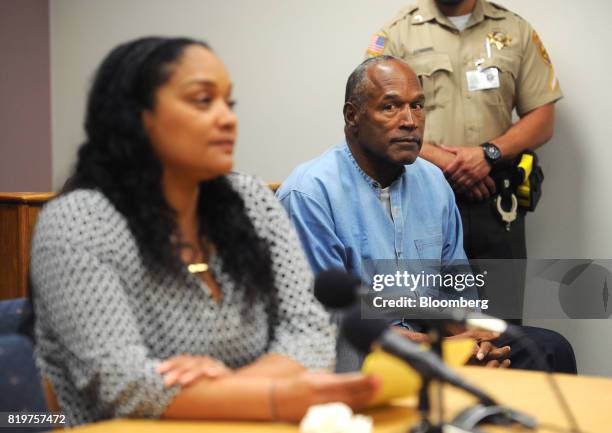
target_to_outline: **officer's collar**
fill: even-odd
[[[449,25],[450,21],[437,7],[435,0],[418,0],[418,9],[412,14],[412,23],[417,24],[422,23],[436,19],[435,20],[442,24]],[[477,0],[469,22],[468,27],[481,22],[485,16],[495,19],[501,19],[505,17],[502,11],[485,0]]]
[[[503,13],[504,7],[497,7],[487,1],[481,0],[477,0],[478,3],[482,4],[483,14],[488,17],[495,19],[501,19],[506,18],[506,14]]]

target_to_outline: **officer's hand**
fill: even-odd
[[[492,177],[488,176],[486,176],[482,181],[488,189],[490,196],[492,196],[496,194],[496,187],[495,182]]]
[[[490,173],[490,164],[485,160],[483,150],[478,146],[463,147],[447,146],[439,146],[443,149],[455,154],[455,158],[451,164],[447,166],[444,172],[447,178],[451,184],[457,191],[462,192],[469,190],[472,186],[481,181]]]
[[[475,184],[467,190],[461,190],[466,192],[460,192],[463,194],[471,201],[479,202],[486,200],[490,197],[489,191],[484,182],[480,181]]]
[[[469,199],[473,201],[482,201],[487,200],[496,193],[495,183],[490,176],[486,176],[483,180],[475,184],[469,189],[463,193]]]

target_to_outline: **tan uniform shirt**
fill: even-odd
[[[427,115],[424,138],[427,143],[461,146],[478,145],[503,135],[512,125],[512,112],[515,107],[520,117],[536,108],[559,99],[563,96],[549,57],[535,30],[522,18],[500,6],[483,0],[478,0],[464,31],[460,32],[438,9],[434,0],[418,0],[418,4],[405,8],[379,32],[374,35],[367,51],[368,57],[384,54],[392,55],[408,62],[420,79],[426,99],[425,106]],[[484,73],[493,71],[499,78],[499,86],[491,89],[469,91],[468,86],[468,71],[475,71],[479,68]]]

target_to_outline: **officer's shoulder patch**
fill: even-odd
[[[550,66],[552,63],[549,55],[544,45],[539,36],[535,30],[533,30],[531,35],[533,43],[534,43],[537,48],[540,55],[546,64]]]
[[[378,32],[373,35],[370,41],[370,43],[366,52],[366,57],[375,57],[379,56],[383,54],[388,40],[386,32]]]
[[[545,64],[549,67],[549,86],[551,91],[557,90],[559,84],[556,75],[552,62],[548,53],[544,45],[536,31],[532,29],[531,37],[532,41],[537,48],[538,51]]]

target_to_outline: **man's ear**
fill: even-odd
[[[359,111],[355,105],[351,102],[346,102],[343,107],[343,111],[345,126],[350,127],[354,127],[358,123],[359,117]]]

